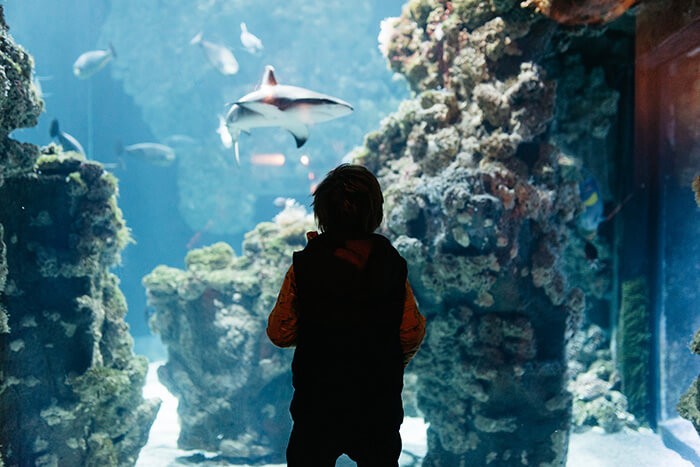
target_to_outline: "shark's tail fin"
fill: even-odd
[[[196,45],[201,43],[203,38],[203,34],[201,31],[195,35],[190,41],[191,46],[192,45]]]
[[[237,138],[234,142],[234,150],[236,163],[239,168],[240,166],[240,157],[238,140]]]
[[[117,58],[117,54],[115,49],[112,43],[110,41],[109,45],[109,49],[112,56],[112,58]]]
[[[59,127],[59,123],[57,119],[53,119],[50,125],[50,135],[52,138],[56,138],[59,134],[60,130]]]

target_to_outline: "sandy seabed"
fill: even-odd
[[[613,434],[607,434],[593,430],[583,433],[571,434],[567,467],[693,467],[692,463],[684,459],[676,452],[667,448],[659,436],[651,431],[639,431],[628,430]],[[159,397],[163,402],[156,419],[151,429],[147,445],[142,449],[136,467],[169,467],[198,465],[192,461],[193,456],[198,457],[200,465],[213,466],[231,466],[231,464],[214,461],[215,453],[181,450],[177,448],[177,439],[179,432],[179,423],[177,415],[177,400],[157,379],[157,369],[164,361],[150,362],[144,393],[145,398]],[[407,417],[401,428],[403,451],[400,461],[401,467],[418,466],[427,449],[426,430],[428,425],[420,418]],[[357,465],[344,456],[337,461],[337,466],[347,467]],[[285,467],[285,463],[264,466],[258,465],[254,467]],[[253,467],[240,465],[237,467]]]

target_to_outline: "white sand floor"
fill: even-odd
[[[567,467],[694,467],[691,463],[683,459],[679,454],[665,446],[658,435],[650,431],[640,432],[630,430],[612,434],[606,434],[594,430],[579,434],[571,434]],[[177,448],[177,439],[179,431],[179,424],[177,416],[177,399],[158,381],[156,370],[163,362],[150,363],[144,394],[145,398],[158,397],[163,401],[160,410],[151,430],[148,442],[141,452],[136,467],[174,467],[194,464],[177,459],[196,455],[198,451],[184,451]],[[401,430],[404,452],[400,461],[402,466],[414,466],[415,459],[424,457],[426,450],[426,425],[422,419],[406,417]],[[355,463],[342,456],[336,466],[354,466]],[[206,461],[206,466],[230,466],[230,464],[210,461]],[[198,453],[207,458],[215,458],[215,453]],[[286,467],[283,464],[256,467]]]

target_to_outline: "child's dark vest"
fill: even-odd
[[[311,241],[303,251],[295,253],[293,266],[296,281],[299,317],[298,338],[292,366],[295,393],[290,410],[295,421],[312,420],[354,425],[362,422],[385,423],[398,426],[403,418],[401,395],[403,381],[403,363],[399,332],[403,311],[407,270],[405,261],[385,237],[374,234],[366,238],[373,244],[365,267],[361,270],[349,262],[334,255],[334,251],[343,244],[343,240],[323,234]]]

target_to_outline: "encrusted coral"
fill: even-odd
[[[634,415],[628,411],[628,399],[620,390],[620,377],[612,358],[609,335],[599,326],[592,324],[577,332],[567,347],[569,358],[568,365],[573,377],[567,385],[573,397],[572,422],[574,430],[581,431],[599,426],[609,433],[620,431],[623,427],[638,428],[638,422]]]
[[[352,157],[378,174],[385,193],[386,232],[409,263],[410,278],[423,312],[429,317],[428,337],[416,360],[419,407],[429,423],[429,451],[422,465],[559,465],[565,458],[571,402],[567,389],[566,342],[576,334],[589,298],[603,302],[610,288],[607,242],[602,237],[589,240],[600,247],[600,260],[584,257],[584,239],[576,232],[575,221],[583,209],[578,186],[583,177],[580,164],[571,163],[570,153],[587,161],[583,133],[591,133],[603,143],[617,112],[617,93],[608,87],[602,69],[582,67],[582,58],[563,59],[561,53],[570,46],[565,30],[514,1],[468,0],[457,1],[411,0],[405,5],[402,15],[383,24],[382,47],[393,70],[405,75],[417,97],[402,103],[398,111],[383,120],[380,129],[367,135],[364,147],[354,151]],[[587,99],[597,112],[585,112]],[[568,142],[565,152],[556,143]]]
[[[0,7],[0,67],[0,117],[0,139],[5,139],[8,134],[15,129],[20,128],[31,127],[37,124],[38,118],[43,110],[43,103],[32,79],[33,61],[30,55],[20,46],[14,43],[4,18],[4,10]],[[7,163],[0,157],[0,168]],[[5,156],[9,155],[6,151],[2,151]]]
[[[699,207],[700,205],[700,175],[696,175],[692,183],[692,188],[695,194],[695,200]]]
[[[305,232],[313,228],[313,220],[300,205],[288,202],[284,210],[278,214],[273,222],[262,223],[246,235],[241,256],[237,256],[229,245],[220,243],[190,252],[185,259],[187,270],[160,266],[142,280],[147,290],[149,303],[155,310],[150,322],[153,329],[168,347],[168,361],[159,371],[159,378],[179,399],[178,411],[182,426],[178,443],[180,447],[218,451],[222,457],[258,461],[281,462],[291,423],[288,412],[288,404],[291,397],[289,374],[292,352],[277,349],[268,341],[265,331],[267,317],[275,302],[284,275],[291,262],[292,252],[303,248],[306,242]]]
[[[676,408],[681,416],[692,422],[697,432],[700,434],[700,375],[691,385],[687,392],[683,395]],[[694,353],[700,355],[700,330],[695,335],[689,349]]]
[[[0,219],[4,225],[8,272],[6,287],[0,298],[9,315],[10,333],[0,336],[0,345],[5,349],[2,367],[6,377],[0,391],[0,410],[6,415],[0,435],[0,443],[8,448],[5,460],[12,462],[34,459],[36,463],[65,462],[74,465],[133,465],[146,439],[158,407],[159,401],[144,401],[141,393],[146,374],[146,359],[133,356],[133,343],[124,320],[126,305],[115,276],[106,270],[117,261],[128,235],[116,202],[116,181],[97,164],[55,155],[41,156],[33,173],[8,178],[0,189],[0,197],[9,201],[0,207]],[[27,431],[28,419],[35,428]]]
[[[635,0],[525,0],[522,6],[535,6],[536,10],[558,22],[569,25],[588,24],[598,24],[612,21],[627,11],[635,2]]]

